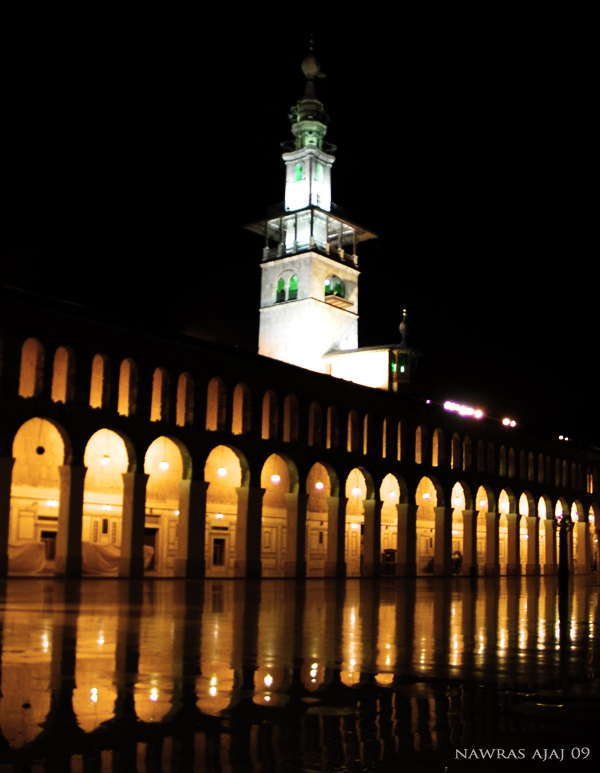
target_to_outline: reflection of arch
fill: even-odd
[[[23,343],[21,357],[19,388],[19,395],[23,397],[28,397],[39,396],[42,390],[43,380],[44,351],[41,343],[36,338],[29,338]]]
[[[176,424],[180,426],[193,425],[194,399],[194,383],[193,379],[189,373],[185,372],[180,374],[177,387],[176,412]]]
[[[298,400],[294,394],[288,394],[284,401],[283,442],[297,442],[299,437],[299,413]]]
[[[150,421],[167,421],[169,417],[169,376],[166,368],[161,366],[156,368],[153,375],[152,389],[151,410]]]
[[[125,416],[135,415],[137,404],[138,369],[135,362],[130,358],[126,358],[121,363],[119,377],[118,402],[118,413]]]
[[[251,414],[250,391],[246,384],[239,382],[234,389],[233,398],[232,434],[245,434],[249,432],[251,427]]]
[[[206,429],[212,431],[221,431],[226,429],[226,407],[227,391],[223,380],[219,377],[214,377],[208,382],[207,395]]]
[[[51,395],[51,399],[55,402],[62,402],[64,403],[72,401],[74,392],[74,355],[72,350],[68,347],[61,346],[56,349],[54,357]]]
[[[108,357],[103,354],[99,353],[94,356],[92,363],[90,394],[90,406],[93,408],[104,408],[108,407],[110,387],[110,366]]]
[[[262,409],[262,431],[261,433],[262,439],[277,439],[278,414],[277,399],[275,392],[272,390],[267,390],[264,395]]]

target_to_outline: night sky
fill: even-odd
[[[480,407],[493,416],[511,415],[523,426],[555,436],[562,433],[600,446],[598,406],[598,246],[592,235],[590,76],[585,47],[525,24],[509,34],[486,26],[477,36],[457,19],[412,20],[391,24],[382,18],[330,18],[313,25],[316,53],[327,76],[317,86],[330,118],[327,140],[338,146],[332,181],[333,201],[380,238],[360,247],[360,345],[396,342],[402,308],[408,308],[409,341],[421,354],[416,394],[438,401],[453,399]],[[6,197],[1,270],[3,282],[110,311],[115,315],[163,329],[183,331],[257,351],[261,240],[242,226],[264,215],[266,206],[284,200],[284,170],[279,143],[291,139],[288,111],[304,91],[300,63],[308,48],[311,14],[291,25],[285,13],[272,17],[214,21],[206,27],[196,18],[70,19],[71,27],[48,37],[44,19],[15,28],[7,80],[2,172]]]

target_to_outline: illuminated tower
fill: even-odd
[[[259,341],[259,353],[316,371],[330,372],[331,365],[322,358],[329,352],[357,349],[358,343],[358,262],[356,251],[358,242],[375,237],[373,233],[359,227],[331,208],[331,176],[335,147],[325,142],[328,118],[317,96],[315,83],[320,74],[319,66],[312,51],[301,63],[306,82],[304,94],[290,113],[293,140],[286,144],[282,157],[286,166],[285,203],[268,211],[269,218],[248,227],[265,238],[261,268],[262,272]]]

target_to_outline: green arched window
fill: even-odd
[[[327,278],[324,283],[325,289],[325,296],[330,296],[334,294],[334,288],[332,280],[329,278]]]
[[[297,163],[295,169],[295,179],[297,182],[302,180],[302,177],[303,167],[302,163]]]
[[[315,172],[315,180],[318,182],[322,183],[323,181],[323,165],[319,163],[316,165]]]
[[[336,280],[335,282],[334,291],[334,295],[344,298],[345,292],[344,286],[342,282],[340,280]]]
[[[283,278],[280,278],[277,283],[276,300],[277,303],[285,301],[285,282]]]
[[[293,275],[290,280],[288,296],[288,300],[293,300],[297,299],[298,293],[298,279],[296,275]]]

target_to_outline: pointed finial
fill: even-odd
[[[399,326],[399,330],[402,337],[400,344],[403,346],[406,344],[407,334],[407,327],[406,318],[407,314],[406,309],[403,309],[403,317],[401,322]]]

